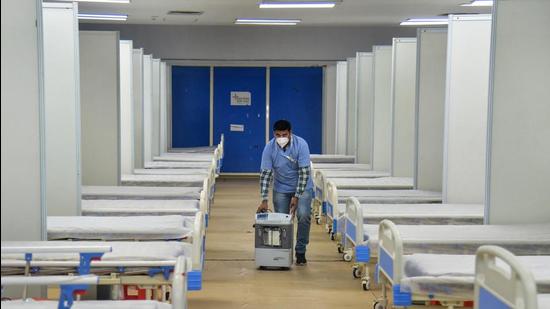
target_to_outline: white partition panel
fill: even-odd
[[[373,113],[374,98],[373,83],[373,53],[357,53],[356,57],[357,61],[357,83],[356,91],[357,95],[356,99],[357,105],[357,138],[357,162],[360,163],[371,164],[371,158],[373,123]]]
[[[80,70],[81,108],[82,130],[81,134],[82,156],[82,185],[118,185],[120,180],[120,138],[119,54],[119,33],[111,31],[80,31]]]
[[[390,171],[391,163],[391,118],[391,83],[392,61],[392,46],[373,46],[373,81],[374,85],[373,89],[374,95],[373,120],[373,142],[371,158],[371,165],[373,170],[380,171]]]
[[[152,115],[151,113],[152,118],[151,122],[152,126],[151,135],[151,146],[152,156],[156,156],[160,155],[160,66],[161,62],[160,59],[153,59],[152,64]]]
[[[161,62],[160,71],[160,152],[164,153],[168,151],[168,142],[167,131],[168,127],[167,118],[168,99],[167,76],[167,65],[165,62]]]
[[[144,153],[143,130],[143,115],[144,85],[143,58],[143,49],[134,49],[133,52],[133,104],[134,122],[133,126],[134,142],[134,162],[135,168],[144,168]]]
[[[48,206],[48,215],[55,216],[69,216],[80,215],[80,189],[81,185],[80,164],[80,113],[79,72],[78,7],[76,3],[43,3],[44,86],[45,126],[46,180],[46,202]]]
[[[493,14],[492,61],[492,89],[490,102],[488,163],[486,206],[486,220],[491,224],[526,223],[550,222],[550,192],[549,188],[550,158],[550,2],[546,0],[501,0],[496,3]]]
[[[133,79],[133,42],[129,40],[122,40],[120,43],[120,109],[121,145],[121,174],[132,174],[134,169],[134,124]]]
[[[415,116],[416,78],[416,38],[393,38],[392,63],[392,86],[391,90],[392,104],[392,148],[391,171],[392,175],[399,177],[413,177],[414,171],[414,138],[415,126],[414,122]]]
[[[489,15],[470,16],[450,16],[448,32],[446,92],[445,115],[444,156],[443,196],[444,203],[484,203],[486,137],[488,96],[490,42],[491,28],[491,21]]]
[[[357,118],[356,90],[357,74],[357,63],[356,58],[348,58],[347,61],[347,114],[346,123],[347,127],[346,132],[347,139],[346,140],[346,155],[356,155],[357,146],[356,141],[357,128],[356,124]]]
[[[1,0],[1,7],[1,174],[1,240],[40,240],[46,237],[45,215],[46,207],[44,196],[45,192],[44,166],[43,137],[43,109],[42,84],[43,78],[41,53],[42,35],[42,15],[41,1],[27,0]]]
[[[335,149],[336,136],[335,138],[336,130],[336,112],[337,104],[336,100],[337,74],[337,65],[335,64],[324,66],[323,97],[323,148],[322,152],[328,154],[332,154],[336,153]]]
[[[347,140],[347,71],[347,62],[343,61],[337,62],[336,83],[336,153],[342,155],[346,154]]]
[[[152,161],[152,133],[153,95],[153,66],[152,55],[144,55],[143,60],[143,130],[142,134],[143,138],[143,158],[144,162],[148,162]]]
[[[418,30],[417,41],[417,75],[416,108],[415,160],[414,179],[416,189],[441,192],[442,188],[443,162],[444,109],[445,103],[445,85],[446,71],[447,29],[428,28]]]

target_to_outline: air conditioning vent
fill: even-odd
[[[171,15],[181,15],[186,16],[184,15],[192,16],[196,16],[201,15],[205,12],[201,11],[190,11],[176,10],[172,10],[174,11],[170,11],[166,14]]]

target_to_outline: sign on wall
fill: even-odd
[[[232,91],[230,94],[231,98],[231,106],[250,106],[251,104],[251,92],[236,91]]]

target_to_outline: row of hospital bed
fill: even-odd
[[[107,292],[103,291],[100,298],[109,300],[83,301],[75,302],[75,308],[89,307],[100,308],[187,308],[186,292],[202,289],[202,272],[204,264],[207,222],[214,196],[215,182],[223,160],[223,136],[218,146],[176,150],[162,155],[151,163],[175,163],[187,165],[157,168],[144,167],[132,175],[121,175],[121,186],[83,186],[82,191],[82,216],[48,216],[47,221],[47,241],[35,242],[2,242],[2,286],[17,285],[24,286],[22,301],[3,301],[1,305],[12,308],[29,307],[48,307],[69,308],[91,285],[108,286]],[[59,302],[26,301],[27,287],[34,285],[59,286]],[[164,160],[170,157],[177,161]]]
[[[398,179],[367,169],[362,165],[351,163],[319,163],[312,162],[314,180],[316,217],[318,225],[325,221],[327,230],[345,261],[353,261],[352,276],[360,279],[363,290],[371,289],[375,278],[382,291],[382,298],[374,303],[374,308],[407,307],[416,304],[437,304],[451,308],[467,305],[474,301],[479,308],[547,308],[541,305],[549,298],[536,293],[550,293],[550,224],[510,225],[484,225],[484,205],[466,204],[442,204],[441,192],[413,190],[411,185],[407,188],[405,179]],[[504,262],[510,260],[511,255],[515,265],[521,264],[526,272],[534,275],[530,283],[526,283],[517,276],[508,274],[505,280],[487,279],[504,276],[500,268]],[[520,295],[517,288],[524,284],[531,285],[531,290]],[[486,273],[476,276],[476,269],[482,269]],[[507,306],[496,306],[495,302],[507,303]],[[476,250],[478,254],[478,264],[486,263],[476,267]],[[487,245],[499,246],[503,248],[483,247]],[[495,267],[494,259],[500,261]],[[386,292],[391,287],[391,293]]]

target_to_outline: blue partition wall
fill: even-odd
[[[322,103],[323,69],[320,67],[274,67],[270,69],[270,131],[275,120],[286,119],[292,123],[293,129],[293,133],[303,138],[308,142],[311,153],[322,153]]]
[[[223,172],[230,173],[256,173],[260,171],[261,154],[265,145],[265,135],[266,85],[266,68],[262,67],[215,67],[214,72],[214,132],[215,142],[218,142],[221,134],[225,135],[225,152]],[[231,106],[231,95],[233,91],[251,92],[251,106]],[[230,130],[231,125],[242,126],[242,131]]]
[[[209,132],[210,128],[210,67],[172,66],[172,148],[208,146],[210,136]]]

